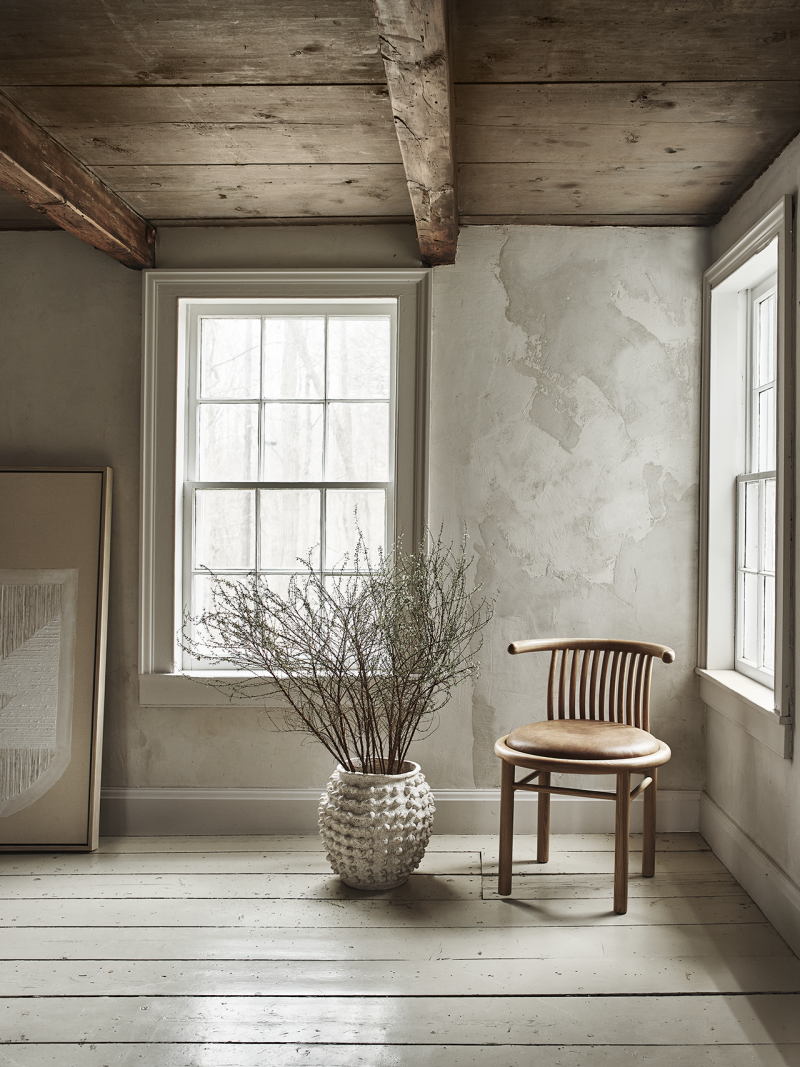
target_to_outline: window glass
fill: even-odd
[[[359,528],[374,559],[388,544],[393,473],[392,430],[394,423],[394,303],[389,301],[363,311],[339,310],[334,300],[325,307],[295,309],[288,301],[279,309],[264,308],[257,313],[197,312],[195,390],[189,401],[189,438],[195,441],[187,482],[190,553],[184,553],[185,607],[194,615],[210,605],[211,572],[235,581],[256,570],[273,590],[286,594],[292,573],[302,573],[305,559],[328,575],[351,563]]]

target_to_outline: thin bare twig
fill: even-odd
[[[252,677],[224,682],[208,679],[206,684],[263,699],[265,677],[271,680],[289,704],[284,726],[314,736],[343,766],[398,774],[414,738],[429,734],[457,683],[478,672],[483,626],[491,619],[492,605],[468,584],[472,559],[466,556],[466,534],[458,551],[428,533],[416,554],[406,554],[401,548],[371,563],[360,529],[351,563],[328,581],[304,559],[305,573],[292,578],[285,598],[270,589],[266,579],[253,572],[243,584],[212,573],[212,606],[196,617],[185,619],[181,645],[193,657],[248,672]]]

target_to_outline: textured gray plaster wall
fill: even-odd
[[[472,729],[449,735],[453,749],[470,745],[474,786],[489,787],[499,783],[492,742],[511,727],[546,716],[535,697],[544,682],[547,656],[509,657],[504,650],[511,639],[557,635],[640,637],[672,645],[678,657],[674,666],[654,668],[652,728],[675,753],[661,780],[668,789],[698,789],[703,784],[703,715],[695,680],[700,280],[708,255],[706,232],[692,229],[555,228],[493,227],[467,229],[460,235],[457,265],[435,271],[431,436],[431,520],[455,538],[465,522],[477,560],[477,576],[495,602],[495,617],[486,637],[483,673],[454,710]]]
[[[141,274],[122,266],[62,231],[0,233],[0,289],[3,295],[3,325],[0,334],[0,464],[76,466],[107,465],[114,469],[112,513],[104,764],[104,778],[115,765],[118,781],[135,743],[135,714],[138,707],[137,653],[140,365],[141,341]]]

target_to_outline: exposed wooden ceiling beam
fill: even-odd
[[[20,110],[4,95],[0,93],[0,186],[52,220],[60,227],[133,269],[154,266],[154,230],[121,199]]]
[[[455,261],[458,226],[453,124],[453,101],[447,0],[374,0],[381,47],[395,123],[413,207],[422,259],[427,265],[448,264]]]

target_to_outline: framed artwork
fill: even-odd
[[[0,850],[94,850],[98,840],[101,757],[105,673],[112,469],[100,468],[0,468]]]

